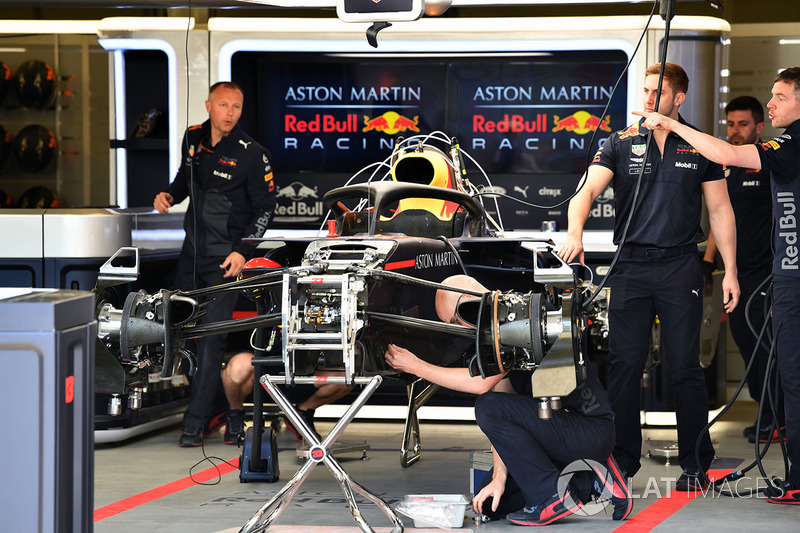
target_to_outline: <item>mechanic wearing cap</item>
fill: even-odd
[[[611,295],[609,309],[609,395],[616,418],[616,440],[614,456],[626,475],[632,476],[639,470],[642,445],[640,418],[640,383],[649,351],[651,331],[657,314],[661,324],[664,366],[671,380],[678,430],[679,462],[683,471],[676,484],[677,491],[702,490],[707,484],[705,474],[714,456],[713,446],[706,432],[699,444],[699,465],[695,458],[695,444],[708,419],[708,393],[699,358],[699,339],[702,320],[703,277],[697,243],[704,240],[701,228],[702,197],[708,208],[711,226],[726,270],[722,284],[724,308],[729,312],[735,308],[739,297],[735,256],[735,222],[722,169],[699,154],[688,141],[666,131],[655,132],[650,140],[639,120],[624,131],[613,132],[595,156],[587,172],[585,184],[571,201],[568,212],[568,235],[558,254],[568,263],[577,258],[584,263],[582,234],[593,201],[611,184],[614,188],[616,215],[613,241],[622,250],[611,276]],[[645,72],[643,101],[646,111],[652,111],[657,105],[661,112],[691,129],[679,115],[679,109],[686,96],[689,80],[684,70],[677,64],[665,63],[660,99],[658,96],[660,64],[651,65]],[[641,186],[634,206],[637,182],[642,171]],[[634,214],[626,233],[626,225],[632,209]]]
[[[748,391],[752,399],[759,403],[763,389],[769,354],[765,335],[758,344],[758,333],[767,318],[764,307],[767,285],[762,285],[771,274],[773,255],[771,247],[772,223],[771,191],[768,172],[737,167],[724,167],[728,191],[736,219],[737,244],[736,257],[741,304],[729,314],[730,332],[747,366],[755,353],[756,359],[751,366],[747,376]],[[761,143],[759,136],[765,127],[763,105],[753,96],[740,96],[731,100],[725,108],[728,142],[734,145]],[[756,423],[744,429],[743,434],[753,443],[757,436],[762,443],[778,436],[779,429],[772,430],[772,411],[766,401],[761,420],[761,429],[756,436]],[[716,248],[713,232],[709,234],[703,263],[704,273],[708,276],[715,268]],[[779,403],[778,409],[779,427],[783,426],[782,408]],[[747,310],[747,302],[753,299]],[[751,330],[751,323],[757,333]]]
[[[800,196],[800,67],[792,67],[782,71],[776,76],[767,107],[773,128],[786,128],[783,134],[771,140],[754,145],[735,146],[713,137],[690,130],[667,116],[650,112],[638,113],[645,117],[643,126],[657,133],[672,132],[680,136],[711,160],[727,165],[769,171],[772,184],[772,202],[774,225],[773,239],[775,256],[773,261],[772,314],[773,339],[784,396],[784,404],[788,458],[791,463],[788,480],[770,485],[764,493],[768,502],[783,504],[800,504],[800,350],[800,252],[797,229],[797,203]]]
[[[626,519],[632,509],[632,499],[618,467],[610,455],[614,441],[614,416],[606,393],[590,364],[587,379],[562,400],[562,408],[553,412],[552,418],[544,420],[538,417],[538,400],[531,395],[531,371],[514,371],[485,378],[470,375],[468,368],[442,367],[423,361],[404,348],[390,344],[385,354],[386,362],[397,370],[411,374],[446,388],[480,395],[475,404],[476,422],[491,442],[493,450],[493,468],[485,477],[473,500],[473,510],[494,519],[505,517],[513,524],[536,526],[553,523],[573,513],[593,496],[606,496],[614,505],[613,520]],[[463,293],[439,289],[436,295],[436,313],[442,321],[473,327],[457,312],[476,297]],[[580,459],[590,459],[595,472],[576,472],[565,491],[559,486],[559,478],[565,467]],[[447,278],[442,284],[474,291],[487,291],[485,287],[469,276],[460,275]]]
[[[263,237],[275,208],[275,186],[267,150],[241,130],[238,124],[242,112],[243,91],[236,83],[220,82],[211,86],[205,105],[210,118],[201,125],[189,127],[182,142],[181,166],[173,182],[167,190],[156,195],[153,206],[159,213],[166,213],[173,204],[190,199],[184,219],[185,238],[178,262],[178,284],[184,291],[207,287],[235,280],[246,261],[254,255],[254,247],[242,239]],[[198,370],[192,381],[192,399],[184,415],[183,431],[178,444],[182,447],[201,446],[203,437],[226,423],[225,442],[233,444],[244,430],[240,411],[227,411],[220,374],[226,347],[226,334],[204,337],[198,344]],[[231,319],[239,294],[234,291],[215,295],[202,322],[212,322]]]

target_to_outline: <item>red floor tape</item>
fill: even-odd
[[[640,511],[621,525],[613,530],[614,533],[635,533],[648,532],[658,526],[680,509],[705,492],[683,492],[673,491]],[[708,470],[709,479],[718,479],[730,473],[732,469]]]
[[[105,506],[94,510],[94,523],[128,510],[172,494],[222,475],[238,470],[239,459],[237,458],[198,473]],[[662,523],[676,512],[702,494],[704,492],[692,493],[673,491],[641,510],[614,530],[614,533],[638,533],[650,531]],[[331,526],[323,529],[326,533],[334,533],[360,531],[359,528]],[[710,479],[717,479],[730,473],[730,469],[708,471]],[[302,526],[285,526],[296,532],[305,531]],[[426,532],[430,530],[412,528],[406,531]],[[314,526],[307,531],[322,531],[319,526]],[[282,526],[273,526],[278,533]],[[381,527],[375,531],[384,531]],[[455,532],[468,530],[450,530]],[[387,532],[392,528],[386,528]]]
[[[175,493],[185,489],[210,480],[233,471],[238,471],[239,459],[235,458],[200,472],[136,495],[94,510],[94,522],[98,522],[115,515],[155,500]]]

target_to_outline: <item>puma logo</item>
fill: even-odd
[[[248,148],[249,144],[252,144],[252,140],[251,142],[246,142],[240,139],[238,142],[246,149]]]
[[[691,291],[694,296],[699,297],[699,289],[692,289]]]

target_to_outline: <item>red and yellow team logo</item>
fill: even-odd
[[[636,122],[624,131],[618,132],[620,140],[625,139],[630,137],[634,137],[639,135],[639,122]]]
[[[374,131],[381,132],[391,135],[400,132],[411,131],[416,132],[420,132],[418,125],[419,119],[418,115],[410,119],[393,111],[388,111],[379,116],[372,118],[368,116],[364,115],[364,122],[365,126],[362,130],[362,132]]]
[[[572,132],[583,135],[596,130],[599,127],[602,131],[611,132],[610,123],[610,115],[606,115],[603,119],[582,110],[561,119],[558,115],[553,115],[554,123],[553,133],[564,130],[568,132]]]

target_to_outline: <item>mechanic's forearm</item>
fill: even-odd
[[[717,248],[714,236],[713,230],[711,230],[708,237],[706,247],[703,260],[707,262],[714,263],[715,261],[715,256],[717,252]]]
[[[736,253],[736,231],[734,214],[732,208],[723,209],[718,213],[710,214],[709,220],[712,234],[717,248],[722,258],[726,273],[737,276]]]
[[[705,158],[717,163],[730,166],[747,166],[738,160],[737,152],[733,146],[727,142],[697,130],[677,121],[672,120],[670,129],[699,151]]]
[[[593,199],[585,187],[570,201],[568,209],[568,227],[567,232],[569,236],[581,241],[584,227],[590,212]]]
[[[507,468],[499,454],[492,445],[493,461],[493,480],[499,480],[506,481],[508,474]]]
[[[481,394],[487,392],[500,380],[502,376],[493,376],[485,379],[480,376],[470,376],[468,368],[442,367],[429,363],[425,361],[419,360],[414,369],[413,374],[430,382],[446,388],[463,392],[475,394]]]

